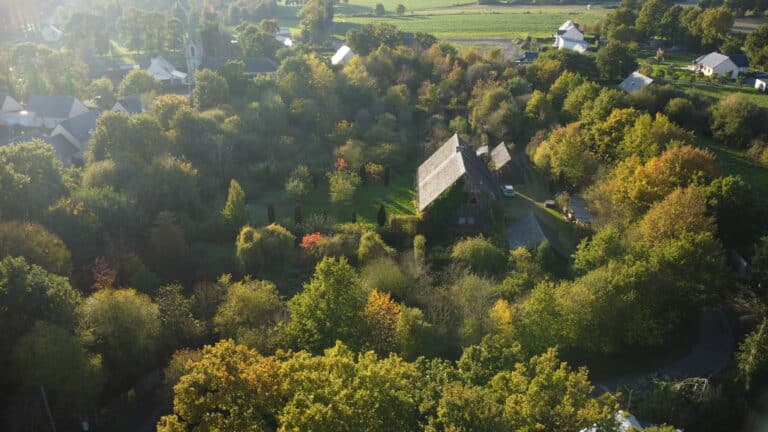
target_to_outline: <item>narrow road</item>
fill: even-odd
[[[649,377],[660,376],[668,376],[681,378],[698,377],[708,377],[716,374],[726,367],[735,349],[735,341],[725,312],[721,310],[713,310],[700,313],[699,322],[698,341],[688,354],[653,372],[647,373],[637,373],[603,379],[594,380],[595,386],[604,391],[615,391],[620,384],[632,384]]]

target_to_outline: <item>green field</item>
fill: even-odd
[[[768,205],[768,167],[762,165],[746,156],[743,152],[719,145],[708,142],[707,147],[715,153],[724,173],[729,174],[739,175],[750,185],[758,200],[763,205]]]
[[[548,37],[565,21],[571,19],[582,24],[594,24],[608,11],[601,7],[594,7],[588,11],[585,5],[561,6],[481,6],[477,5],[414,10],[406,12],[404,16],[393,15],[389,9],[386,17],[376,17],[371,15],[371,11],[356,5],[339,8],[336,18],[338,34],[342,34],[355,25],[382,22],[393,24],[403,31],[418,32],[427,32],[441,38],[460,37],[471,38],[494,37]],[[441,0],[429,0],[437,4]],[[369,0],[357,0],[365,3]]]
[[[764,94],[753,88],[744,86],[744,87],[712,85],[701,83],[695,83],[681,82],[671,84],[681,90],[688,91],[701,95],[715,101],[734,93],[739,93],[744,95],[750,100],[756,104],[764,108],[768,108],[768,95]]]
[[[355,213],[359,222],[375,223],[380,204],[384,204],[388,215],[399,214],[414,215],[416,211],[414,204],[415,197],[414,178],[406,173],[399,173],[393,172],[390,185],[376,184],[363,185],[358,190],[351,203],[344,205],[330,204],[327,183],[323,182],[317,189],[312,191],[301,203],[303,218],[316,213],[325,213],[336,218],[338,222],[348,222],[352,220],[353,213]],[[250,202],[251,219],[258,224],[266,222],[268,205],[272,204],[275,208],[277,221],[292,221],[294,214],[294,201],[281,189],[271,189],[269,192]]]

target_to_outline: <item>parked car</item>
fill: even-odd
[[[516,194],[514,187],[511,185],[506,185],[502,186],[502,192],[505,197],[514,197]]]

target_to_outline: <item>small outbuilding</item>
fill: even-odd
[[[345,65],[351,61],[356,55],[351,49],[348,45],[342,45],[332,57],[330,62],[334,65]]]
[[[652,84],[653,84],[654,80],[646,76],[638,71],[634,71],[623,81],[619,85],[618,87],[625,92],[629,94],[632,94]]]

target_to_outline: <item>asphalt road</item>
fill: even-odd
[[[708,377],[716,374],[726,367],[731,358],[736,346],[734,338],[725,312],[721,310],[704,311],[699,318],[698,341],[686,355],[650,373],[640,373],[595,380],[594,384],[599,390],[614,392],[620,384],[631,384],[648,377],[661,376],[671,376],[679,378],[700,377]]]

